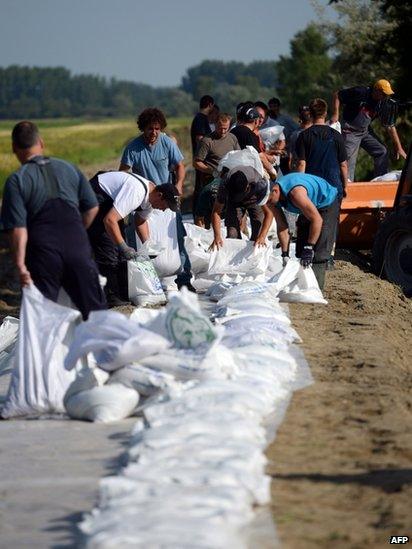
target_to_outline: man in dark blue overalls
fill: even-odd
[[[1,218],[5,229],[9,231],[11,247],[22,286],[26,286],[33,282],[45,297],[56,302],[60,288],[64,288],[85,319],[91,310],[101,310],[107,307],[105,298],[100,285],[97,267],[92,257],[92,253],[86,230],[98,212],[97,200],[89,183],[82,173],[74,166],[62,160],[43,156],[43,142],[35,125],[27,120],[15,125],[12,134],[13,151],[22,165],[20,169],[13,173],[6,181],[4,192]]]

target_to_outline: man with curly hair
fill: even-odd
[[[147,108],[140,113],[137,120],[137,124],[141,134],[128,143],[122,155],[119,171],[130,171],[143,177],[157,185],[171,182],[175,185],[179,195],[182,195],[185,175],[185,168],[183,162],[183,156],[175,141],[162,132],[168,124],[162,111],[156,108]],[[190,291],[196,291],[190,283],[191,275],[191,264],[184,245],[185,230],[180,212],[176,216],[178,243],[182,266],[181,271],[175,279],[179,289],[185,285]]]

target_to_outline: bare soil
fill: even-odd
[[[335,270],[327,273],[325,296],[330,302],[327,306],[291,304],[290,310],[293,323],[303,340],[302,346],[316,382],[312,386],[295,394],[274,443],[267,452],[270,460],[269,473],[273,476],[272,491],[272,509],[282,546],[287,549],[386,547],[391,535],[412,535],[412,436],[410,428],[412,416],[412,300],[406,298],[398,288],[367,272],[367,264],[348,252],[341,252]],[[20,292],[4,237],[0,234],[0,323],[7,314],[18,315]]]
[[[410,428],[412,416],[412,301],[407,299],[398,288],[364,270],[365,264],[352,254],[342,252],[334,271],[328,272],[325,296],[330,302],[326,307],[294,304],[290,308],[293,323],[303,340],[303,348],[315,379],[314,385],[295,394],[275,441],[267,452],[271,461],[269,470],[273,477],[272,489],[273,513],[282,546],[288,549],[386,547],[391,535],[412,535],[412,436]]]

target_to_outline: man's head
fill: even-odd
[[[142,132],[146,142],[151,145],[155,144],[162,130],[164,130],[167,125],[166,119],[162,111],[156,108],[148,108],[143,111],[139,115],[137,120],[137,124],[139,128]]]
[[[298,117],[299,121],[301,124],[305,124],[309,123],[312,119],[311,113],[308,105],[303,105],[299,107],[298,112]]]
[[[272,97],[268,102],[269,112],[269,116],[272,118],[276,119],[279,114],[281,105],[280,100],[276,97]]]
[[[44,144],[40,136],[37,126],[33,123],[29,121],[21,121],[15,125],[12,131],[12,146],[13,150],[20,162],[26,161],[29,157],[43,154]]]
[[[225,113],[219,113],[219,114],[216,121],[216,133],[219,137],[220,138],[225,136],[229,131],[231,123],[231,117],[229,114]]]
[[[212,110],[215,104],[215,102],[212,96],[208,95],[205,95],[200,98],[199,105],[199,110],[208,115]]]
[[[325,119],[327,114],[328,106],[325,100],[324,100],[320,98],[316,98],[312,100],[311,100],[309,104],[309,111],[311,116],[313,120],[321,119]]]
[[[272,184],[272,185],[268,200],[267,199],[267,204],[270,205],[277,205],[281,197],[281,192],[280,187],[278,183],[277,183]]]
[[[149,194],[149,201],[152,207],[163,211],[168,208],[175,212],[179,211],[179,196],[175,186],[169,183],[165,183],[157,186],[152,189]]]
[[[263,180],[257,171],[250,166],[240,166],[230,170],[226,178],[226,187],[228,194],[228,198],[231,203],[240,206],[253,190],[253,194],[258,204],[266,203],[268,195],[268,186],[267,181]]]
[[[268,116],[268,107],[265,103],[261,101],[258,101],[254,103],[254,107],[258,112],[259,114],[258,125],[259,129],[266,120]]]
[[[385,79],[381,79],[377,81],[376,81],[373,87],[372,94],[374,99],[377,100],[382,100],[389,96],[393,95],[395,93],[394,92],[389,81]]]
[[[259,113],[252,102],[246,102],[238,109],[237,114],[237,118],[240,124],[252,124],[256,126],[259,120]]]

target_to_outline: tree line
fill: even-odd
[[[411,33],[412,5],[402,0],[330,0],[330,4],[337,12],[338,18],[332,21],[327,19],[319,8],[316,20],[294,36],[290,43],[290,53],[272,61],[257,61],[247,64],[235,61],[206,60],[187,70],[179,87],[155,87],[145,84],[90,75],[74,75],[64,67],[50,68],[11,66],[0,69],[0,118],[80,117],[85,116],[129,116],[150,105],[156,105],[165,111],[168,116],[188,116],[195,112],[199,98],[205,94],[213,95],[221,109],[232,112],[237,103],[247,100],[266,100],[275,95],[280,98],[286,110],[295,115],[298,106],[317,96],[329,99],[332,91],[342,86],[366,84],[383,77],[390,80],[402,99],[412,99],[412,84],[407,72],[410,65],[408,46]]]

